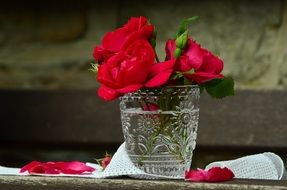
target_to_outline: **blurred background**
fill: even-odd
[[[222,57],[225,62],[225,74],[231,75],[236,79],[236,88],[263,89],[287,89],[287,17],[286,2],[282,0],[213,0],[182,0],[178,1],[174,0],[161,1],[147,0],[120,0],[116,1],[108,0],[103,1],[95,0],[69,1],[65,0],[57,1],[33,1],[29,0],[21,1],[12,0],[3,2],[0,7],[0,88],[33,89],[90,89],[96,87],[92,73],[88,72],[89,64],[92,60],[92,51],[94,46],[100,43],[102,37],[105,32],[112,30],[126,22],[132,16],[146,15],[155,26],[158,32],[158,44],[157,51],[162,59],[164,55],[164,46],[167,39],[172,38],[182,19],[196,15],[201,16],[199,20],[191,24],[190,31],[193,38],[206,47]]]
[[[113,152],[121,140],[113,141],[114,137],[102,138],[109,140],[98,141],[90,139],[112,130],[103,126],[107,132],[96,135],[100,128],[94,127],[99,121],[92,121],[99,111],[115,108],[107,106],[96,97],[97,84],[93,73],[88,71],[92,57],[92,52],[95,45],[100,43],[105,32],[112,30],[126,22],[130,17],[144,15],[155,25],[158,32],[157,51],[161,59],[165,57],[164,48],[166,40],[173,37],[182,19],[197,15],[201,18],[190,26],[190,35],[204,47],[209,49],[222,57],[225,63],[224,74],[234,77],[236,84],[236,89],[241,90],[271,91],[287,89],[287,0],[167,0],[163,1],[155,0],[91,0],[71,1],[65,0],[57,1],[49,0],[35,1],[29,0],[21,1],[11,0],[0,3],[0,110],[1,144],[0,165],[18,166],[33,159],[43,160],[72,159],[79,159],[92,162],[92,157],[99,157],[107,149]],[[115,110],[115,121],[119,123],[119,110]],[[94,101],[103,106],[92,108]],[[121,136],[121,130],[119,126],[115,131]],[[65,93],[76,92],[66,98]],[[69,116],[70,109],[74,110],[73,115]],[[42,143],[37,146],[38,141]],[[78,115],[87,115],[82,117]]]

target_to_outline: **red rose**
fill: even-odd
[[[186,47],[185,46],[184,50],[181,55],[176,62],[176,63],[175,67],[176,71],[185,72],[190,70],[191,69],[198,69],[202,63],[203,59],[203,54],[202,49],[199,44],[195,43],[193,40],[189,39],[188,40]],[[175,40],[168,40],[166,44],[166,51],[167,59],[173,59],[175,50],[176,49]]]
[[[136,91],[144,86],[149,87],[157,87],[167,82],[172,72],[170,65],[173,66],[173,64],[167,64],[174,61],[169,61],[155,64],[155,57],[154,50],[148,42],[144,40],[138,40],[129,46],[126,51],[121,51],[114,55],[101,65],[99,66],[98,71],[98,75],[97,80],[102,84],[98,91],[99,96],[105,100],[112,100],[126,93]],[[157,69],[158,64],[161,68]],[[161,64],[166,65],[161,67]]]
[[[154,26],[149,24],[148,23],[147,19],[145,17],[141,16],[142,17],[134,17],[129,20],[127,24],[126,24],[122,27],[115,30],[116,31],[106,33],[102,40],[102,42],[101,46],[96,46],[93,53],[94,58],[100,63],[107,60],[109,58],[113,55],[121,50],[127,49],[131,44],[137,40],[148,40],[152,37],[154,30]]]
[[[189,38],[186,46],[183,51],[181,55],[176,61],[175,66],[175,70],[183,73],[191,70],[192,68],[194,71],[194,73],[185,73],[184,76],[189,79],[196,82],[196,83],[201,84],[210,80],[217,78],[222,78],[224,75],[220,74],[223,69],[223,61],[218,57],[214,55],[210,52],[208,50],[204,49],[198,44],[193,40]],[[176,48],[175,40],[168,40],[166,44],[166,51],[167,59],[174,59],[174,52]]]

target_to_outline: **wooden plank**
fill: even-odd
[[[102,143],[123,142],[120,121],[119,109],[116,102],[112,103],[106,103],[97,98],[96,91],[0,91],[0,122],[1,128],[0,139],[3,141],[27,141],[47,143]]]
[[[27,190],[37,189],[48,190],[64,190],[68,189],[71,190],[75,189],[88,190],[94,189],[109,190],[125,190],[142,189],[143,187],[147,190],[172,190],[176,189],[187,190],[195,189],[214,190],[259,190],[257,189],[264,190],[270,189],[275,190],[283,190],[287,189],[287,181],[278,181],[256,180],[236,180],[223,183],[200,183],[186,182],[182,180],[146,180],[124,179],[87,179],[83,178],[63,177],[47,177],[25,176],[0,176],[0,189]]]
[[[26,91],[0,90],[0,123],[1,129],[0,138],[1,144],[11,142],[70,144],[93,144],[104,143],[118,144],[123,141],[119,110],[118,101],[106,103],[99,99],[94,90],[80,91]],[[216,100],[211,98],[206,95],[202,95],[200,102],[200,124],[198,134],[198,145],[203,146],[264,147],[287,148],[287,91],[237,91],[236,96],[220,100]]]

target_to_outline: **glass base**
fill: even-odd
[[[174,158],[175,157],[170,155],[152,156],[145,156],[133,155],[129,155],[130,159],[134,163],[136,167],[147,173],[151,174],[164,176],[178,178],[183,178],[184,176],[185,171],[189,169],[191,164],[191,161],[186,162],[185,160],[181,162]]]

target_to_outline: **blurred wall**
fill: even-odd
[[[210,49],[222,57],[225,62],[225,68],[224,73],[231,75],[236,79],[236,88],[267,89],[287,89],[287,0],[203,0],[199,1],[191,0],[123,0],[113,1],[109,0],[101,1],[92,0],[72,1],[63,0],[59,1],[28,1],[18,1],[14,0],[0,4],[0,88],[43,89],[88,89],[97,87],[92,73],[88,71],[89,64],[92,60],[92,51],[94,46],[99,43],[103,34],[126,22],[130,16],[146,15],[156,27],[158,35],[157,49],[160,57],[164,57],[164,44],[167,39],[173,37],[181,19],[196,15],[201,16],[199,20],[191,25],[191,34],[202,46]]]

